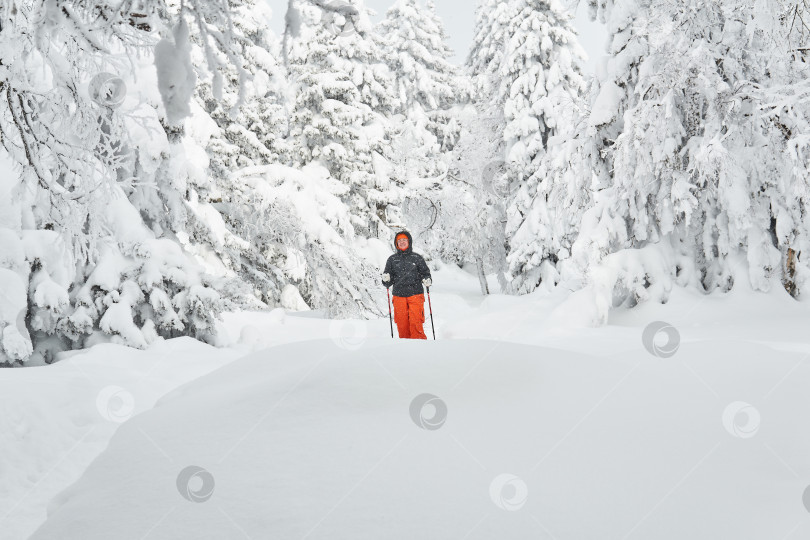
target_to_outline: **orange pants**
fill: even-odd
[[[394,317],[400,338],[421,339],[427,339],[423,329],[423,324],[425,320],[424,309],[424,294],[420,294],[408,297],[393,297]]]

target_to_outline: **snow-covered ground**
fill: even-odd
[[[679,290],[668,303],[615,311],[605,328],[577,327],[577,305],[541,295],[481,297],[475,276],[447,266],[436,273],[432,299],[438,342],[391,341],[388,321],[329,321],[310,313],[227,314],[223,323],[227,346],[216,349],[185,338],[162,342],[143,352],[105,344],[70,356],[51,366],[0,371],[0,538],[5,539],[351,538],[752,539],[805,539],[810,532],[810,332],[810,308],[779,291],[764,295],[739,288],[730,294],[706,296]]]

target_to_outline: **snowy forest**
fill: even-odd
[[[0,540],[425,540],[793,540],[810,537],[810,28],[810,0],[0,0]]]
[[[581,0],[581,8],[606,27],[610,37],[595,76],[588,76],[568,5],[559,0],[482,0],[477,10],[474,41],[463,65],[454,65],[444,26],[432,0],[397,0],[376,25],[362,0],[290,0],[285,13],[272,13],[262,0],[3,0],[0,19],[0,366],[51,364],[60,353],[110,342],[143,349],[163,338],[186,336],[216,344],[216,322],[222,312],[245,310],[320,310],[329,318],[377,319],[387,316],[379,268],[370,254],[388,250],[397,231],[409,229],[428,262],[458,265],[477,275],[482,294],[539,295],[564,291],[580,306],[591,326],[605,325],[613,308],[667,302],[675,286],[714,295],[744,284],[764,293],[781,287],[799,302],[810,286],[810,8],[805,0]],[[270,31],[270,17],[284,17],[283,35]]]

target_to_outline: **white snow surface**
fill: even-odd
[[[0,370],[0,479],[0,538],[69,540],[124,539],[364,538],[717,539],[804,538],[810,533],[810,517],[802,499],[810,481],[810,392],[809,307],[781,292],[755,293],[740,286],[730,293],[705,296],[675,288],[669,302],[613,311],[606,327],[579,327],[570,312],[584,307],[547,293],[481,298],[476,277],[452,266],[435,270],[432,300],[438,341],[391,341],[388,321],[330,321],[313,312],[228,313],[222,324],[223,348],[216,349],[186,338],[157,342],[143,351],[107,344],[64,356],[53,366]],[[658,347],[659,357],[645,349],[643,330],[656,321],[666,321],[679,333],[677,345],[660,332],[648,345]],[[436,398],[411,416],[413,400],[426,392]],[[438,429],[420,428],[437,414]]]

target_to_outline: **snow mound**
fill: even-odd
[[[31,540],[59,539],[298,538],[653,538],[657,540],[782,537],[807,517],[801,501],[809,471],[810,433],[797,427],[808,423],[810,370],[801,351],[785,352],[749,342],[709,341],[681,343],[676,355],[665,358],[648,352],[639,338],[636,348],[598,357],[541,347],[482,340],[395,342],[375,338],[364,340],[322,340],[284,345],[248,356],[169,393],[152,408],[121,425],[108,446],[78,481],[51,502],[48,519]]]
[[[157,342],[147,351],[111,344],[101,344],[85,350],[62,354],[59,361],[47,366],[18,369],[0,369],[0,412],[0,446],[3,450],[0,459],[0,532],[1,540],[25,540],[46,520],[46,504],[56,495],[78,479],[95,457],[105,449],[112,434],[129,416],[151,409],[159,398],[180,385],[216,369],[240,356],[236,351],[218,349],[186,337]],[[62,537],[80,539],[82,535]]]

